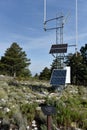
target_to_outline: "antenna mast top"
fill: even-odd
[[[46,17],[46,0],[44,0],[44,23],[45,25]]]
[[[77,6],[78,8],[77,4],[77,0],[76,1],[76,49],[75,47],[76,52],[76,56],[77,56],[77,52],[78,44],[78,14],[77,13],[78,11]]]
[[[47,4],[46,6],[47,3],[46,0],[44,0],[44,29],[45,31],[50,30],[56,30],[56,47],[54,43],[54,46],[52,47],[55,47],[50,49],[54,49],[56,56],[53,54],[53,50],[51,54],[58,60],[56,61],[60,60],[61,64],[63,63],[65,57],[65,53],[64,55],[65,52],[61,53],[60,52],[61,49],[64,49],[62,50],[66,49],[62,47],[64,47],[63,36],[63,31],[64,25],[66,22],[69,15],[68,13],[67,17],[64,18],[64,16],[62,14],[58,15],[57,14],[55,18],[48,19],[48,21],[46,17],[48,17],[46,15],[47,11],[46,8]],[[69,48],[71,45],[71,47],[75,46],[76,48],[75,47],[76,51],[76,56],[77,54],[77,0],[76,1],[76,44],[72,45],[64,44],[67,45],[66,50],[68,46]],[[48,25],[50,25],[48,28],[47,25],[49,22],[53,22],[54,20],[56,22],[55,27],[52,23]],[[61,48],[59,48],[57,47],[61,46]],[[56,48],[58,51],[55,51]],[[62,60],[63,58],[63,62]],[[59,43],[59,46],[58,45]]]
[[[54,18],[48,19],[47,21],[46,16],[47,11],[46,13],[47,10],[46,9],[46,4],[47,4],[46,0],[44,0],[44,29],[45,31],[50,30],[56,30],[56,44],[59,44],[57,43],[62,44],[63,44],[63,34],[64,20],[64,16],[62,15],[57,16]],[[56,26],[55,27],[51,27],[47,28],[46,25],[49,23],[47,22],[51,22],[54,21],[56,22]]]

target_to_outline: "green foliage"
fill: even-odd
[[[41,130],[47,130],[47,126],[45,125],[41,125]]]
[[[39,79],[39,77],[38,73],[36,73],[33,78],[37,80]]]
[[[84,45],[86,46],[81,47],[80,51],[83,58],[83,62],[86,66],[87,64],[87,44]]]
[[[71,127],[72,122],[75,122],[78,127],[81,128],[86,128],[86,122],[85,124],[87,117],[87,102],[86,100],[81,98],[78,96],[76,98],[72,97],[67,97],[67,99],[63,98],[62,98],[59,100],[58,100],[54,97],[51,98],[47,97],[46,98],[46,104],[54,106],[56,109],[56,113],[57,114],[53,115],[53,121],[55,125],[56,123],[56,126],[63,126],[68,129],[68,127]]]
[[[26,123],[27,125],[25,118],[24,116],[23,118],[21,111],[18,111],[18,112],[14,114],[13,119],[16,125],[17,124],[21,130],[23,130],[23,128],[26,129]]]
[[[49,88],[47,84],[42,85],[42,82],[37,81],[31,79],[31,82],[30,80],[26,82],[22,80],[22,82],[15,82],[15,80],[10,81],[8,82],[12,85],[10,86],[5,82],[7,82],[6,77],[5,78],[6,81],[0,81],[0,98],[5,100],[5,102],[2,101],[4,100],[0,100],[0,107],[1,105],[0,112],[0,117],[7,118],[8,120],[12,120],[13,118],[14,124],[19,124],[20,128],[20,129],[24,129],[26,125],[26,123],[30,126],[32,120],[35,119],[37,123],[37,127],[38,125],[42,130],[46,128],[46,117],[42,112],[40,108],[39,109],[37,108],[38,104],[36,102],[38,98],[39,104],[44,98],[46,104],[54,106],[56,109],[56,114],[52,115],[52,120],[55,127],[53,128],[56,129],[56,127],[61,127],[61,126],[65,129],[69,129],[67,128],[71,127],[72,122],[74,122],[78,128],[82,128],[82,129],[86,130],[87,126],[87,87],[79,86],[74,86],[70,85],[65,88],[62,92],[62,93],[56,91],[56,92],[49,93],[47,90]],[[11,110],[8,112],[4,111],[4,108],[8,108]],[[44,91],[44,94],[40,93]],[[16,88],[16,85],[19,85],[19,87],[17,86]],[[18,83],[22,83],[22,87],[21,84]]]
[[[5,98],[6,94],[7,93],[3,90],[0,90],[0,99],[3,98]]]
[[[83,129],[86,130],[87,130],[87,120],[86,118],[83,122]]]
[[[5,116],[2,110],[0,110],[0,118],[3,118]]]
[[[69,58],[67,62],[67,66],[68,64],[71,68],[71,78],[72,84],[77,84],[81,81],[78,79],[82,76],[79,75],[81,75],[80,70],[82,63],[81,65],[82,61],[82,55],[81,57],[80,53],[77,53],[77,57],[76,54],[75,54],[70,57],[71,56],[66,57]]]
[[[77,55],[75,54],[70,55],[72,54],[68,54],[66,61],[66,64],[70,66],[71,68],[71,82],[72,84],[81,85],[87,85],[87,45],[86,43],[85,47],[81,47],[80,52],[77,53]]]
[[[27,60],[25,51],[22,51],[22,49],[18,44],[14,42],[10,47],[10,48],[7,49],[4,56],[1,57],[0,64],[0,73],[5,74],[12,76],[18,76],[22,75],[23,76],[27,75],[27,76],[31,75],[29,70],[27,68],[30,64],[30,59],[28,59]]]
[[[49,70],[46,66],[40,74],[39,77],[40,80],[49,80],[50,78],[50,74],[51,76],[50,68]]]
[[[51,65],[51,73],[53,69],[61,68],[61,61],[60,60],[56,58],[57,59],[54,59]]]
[[[27,117],[28,122],[30,122],[34,119],[35,115],[35,112],[37,105],[36,103],[29,103],[31,104],[26,103],[28,104],[23,104],[20,109],[21,109],[23,115]]]

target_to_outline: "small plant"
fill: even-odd
[[[41,130],[47,130],[47,126],[45,125],[41,125]]]

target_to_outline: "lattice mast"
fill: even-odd
[[[63,32],[64,22],[63,24],[64,16],[62,15],[58,16],[56,16],[56,44],[63,44]],[[56,53],[57,66],[57,70],[60,66],[61,69],[62,66],[63,61],[64,63],[64,53],[58,53],[60,54]],[[59,63],[60,61],[60,65],[59,67]]]
[[[48,20],[46,20],[46,10],[47,12],[46,7],[46,0],[44,0],[44,29],[45,31],[52,30],[56,30],[56,46],[58,44],[62,45],[63,43],[63,34],[64,20],[64,16],[63,15],[59,15],[58,17],[58,15],[54,18],[52,18]],[[60,67],[61,69],[64,59],[64,53],[60,52],[62,53],[58,53],[58,51],[57,50],[55,54],[53,53],[51,53],[56,59],[57,62],[56,65],[58,69]],[[47,24],[50,22],[53,22],[51,21],[55,21],[56,25],[56,26],[51,27],[47,28]],[[60,61],[60,65],[59,67],[59,63]]]

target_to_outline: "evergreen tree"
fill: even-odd
[[[81,54],[82,55],[84,64],[86,64],[87,66],[87,44],[84,45],[86,46],[82,46],[80,50]]]
[[[40,74],[39,77],[40,80],[49,80],[50,78],[50,68],[49,70],[46,66]]]
[[[39,79],[39,76],[37,72],[34,76],[35,79]]]
[[[83,53],[82,55],[79,51],[76,56],[76,54],[70,55],[72,54],[68,54],[66,62],[66,65],[69,65],[71,68],[71,83],[73,84],[82,85],[86,85],[87,83],[86,84],[87,78],[87,65],[85,63],[87,62],[83,61],[86,59],[83,57]]]
[[[7,49],[4,55],[4,56],[1,57],[0,64],[0,72],[4,74],[6,74],[12,76],[23,76],[27,75],[27,76],[31,75],[30,70],[29,71],[28,67],[30,64],[30,59],[27,59],[26,56],[27,56],[24,50],[23,52],[22,49],[18,44],[14,42],[10,47],[10,48]]]
[[[81,71],[82,65],[82,57],[80,53],[78,51],[77,55],[75,54],[74,54],[70,56],[70,54],[67,58],[69,59],[67,61],[69,62],[66,62],[68,66],[69,65],[71,68],[71,83],[74,84],[81,84],[82,80],[81,81],[82,75]]]
[[[53,69],[61,68],[61,64],[59,59],[58,61],[57,57],[56,59],[54,59],[51,65],[51,74]]]
[[[82,46],[80,50],[81,54],[83,58],[82,64],[83,62],[83,67],[81,68],[83,77],[83,81],[84,85],[87,85],[87,44],[84,45],[86,46]]]

